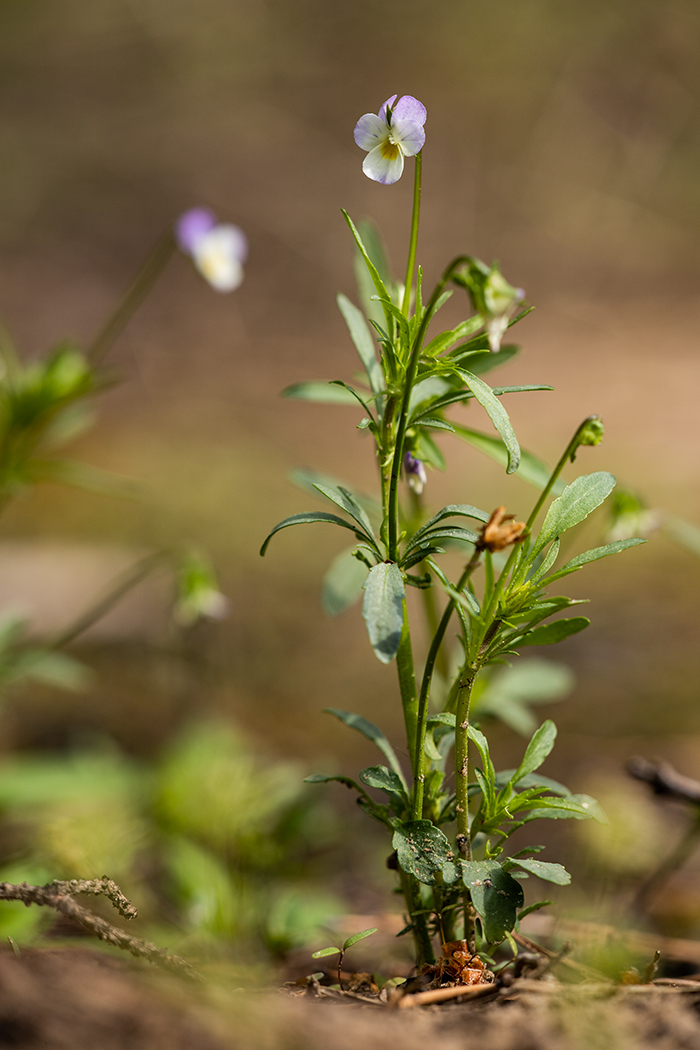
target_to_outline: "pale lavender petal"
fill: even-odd
[[[407,119],[402,119],[392,123],[391,134],[393,139],[400,147],[405,156],[413,156],[421,150],[425,141],[425,133],[423,128],[420,124],[413,120]]]
[[[195,264],[210,285],[217,291],[228,292],[235,290],[242,283],[243,277],[242,262],[247,251],[247,240],[241,230],[231,225],[222,225],[214,228],[197,240],[193,254]]]
[[[175,225],[175,234],[177,242],[182,251],[191,254],[194,250],[196,242],[216,225],[216,217],[210,209],[203,207],[190,209],[181,215]]]
[[[363,172],[371,179],[385,185],[394,184],[402,175],[404,164],[404,158],[400,147],[391,143],[387,140],[374,148],[367,155],[363,163]]]
[[[354,133],[354,137],[356,144],[368,152],[382,143],[389,136],[389,129],[386,123],[375,114],[369,113],[362,116],[355,126]]]
[[[249,246],[248,239],[243,231],[237,226],[233,224],[222,224],[217,227],[217,232],[222,243],[226,243],[228,248],[232,255],[239,263],[243,264],[247,261]]]
[[[405,95],[400,98],[393,111],[392,116],[392,124],[399,120],[409,119],[414,121],[420,125],[424,125],[427,117],[427,111],[424,105],[412,96]]]
[[[395,94],[390,97],[380,108],[378,115],[381,120],[386,121],[386,115],[387,107],[392,107],[395,101],[398,96]]]

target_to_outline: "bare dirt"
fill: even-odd
[[[564,987],[548,993],[546,981],[539,990],[515,992],[509,989],[496,1002],[441,1005],[423,1009],[403,1010],[351,1003],[342,1007],[330,1001],[270,992],[202,988],[134,968],[128,962],[78,948],[0,954],[0,1046],[42,1050],[284,1050],[417,1050],[429,1047],[447,1050],[571,1050],[694,1050],[700,1043],[700,991],[665,987],[604,991],[600,989]]]

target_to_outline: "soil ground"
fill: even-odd
[[[474,1050],[488,1044],[489,1050],[695,1050],[700,1043],[700,992],[687,994],[661,988],[639,994],[626,990],[607,996],[569,987],[556,995],[537,993],[506,1002],[444,1006],[404,1011],[294,999],[280,993],[202,990],[133,967],[127,962],[83,949],[24,951],[18,956],[6,951],[0,955],[0,1046],[40,1050],[252,1050],[391,1050],[399,1044],[402,1050]]]

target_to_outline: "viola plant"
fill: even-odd
[[[288,397],[353,406],[363,412],[357,427],[370,435],[378,476],[377,496],[369,498],[342,483],[307,472],[299,476],[303,484],[326,499],[334,509],[296,514],[279,523],[264,541],[262,555],[276,532],[297,524],[327,523],[354,535],[353,548],[336,559],[325,582],[328,608],[338,612],[364,591],[362,610],[373,652],[383,664],[396,664],[410,768],[405,770],[384,732],[360,714],[332,708],[329,713],[376,745],[385,762],[362,770],[357,780],[341,775],[315,775],[310,782],[339,781],[357,792],[359,807],[386,827],[394,851],[391,858],[405,900],[406,928],[414,938],[417,965],[434,963],[436,936],[444,945],[463,938],[469,953],[486,953],[511,936],[523,915],[549,902],[536,900],[525,907],[522,881],[530,876],[563,885],[571,880],[563,865],[539,859],[538,844],[509,851],[510,836],[538,819],[603,819],[597,803],[538,772],[555,744],[556,726],[547,719],[533,734],[517,769],[496,771],[481,722],[489,711],[485,702],[499,665],[517,660],[522,649],[560,642],[589,626],[586,617],[557,618],[580,601],[551,592],[552,586],[589,563],[645,541],[635,536],[615,540],[559,563],[561,537],[595,511],[614,490],[615,476],[603,470],[581,475],[564,485],[561,475],[581,449],[598,445],[604,435],[601,420],[593,414],[578,426],[553,470],[520,446],[503,402],[510,395],[553,389],[544,385],[492,386],[482,377],[512,359],[519,348],[501,343],[507,331],[529,313],[522,290],[509,284],[496,264],[489,266],[467,253],[450,261],[427,296],[416,254],[420,214],[424,107],[410,96],[392,97],[375,113],[360,118],[354,139],[368,153],[362,169],[370,178],[388,185],[401,177],[405,157],[415,156],[414,191],[405,282],[392,279],[374,228],[360,228],[343,212],[363,268],[364,312],[342,294],[337,301],[364,370],[361,381],[301,382],[283,392]],[[500,506],[492,512],[462,501],[462,479],[457,501],[429,513],[423,501],[429,470],[446,468],[437,436],[456,435],[539,488],[539,496],[523,522]],[[426,653],[417,652],[412,640],[413,602],[406,602],[409,588],[422,595],[432,635]],[[436,325],[438,313],[454,292],[465,294],[468,317],[444,331]],[[472,406],[489,420],[497,433],[475,429],[447,415],[458,406]],[[462,571],[451,577],[442,559],[449,548],[462,556]],[[450,627],[458,632],[457,653],[447,654]]]

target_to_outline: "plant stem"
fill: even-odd
[[[472,851],[469,821],[468,794],[469,770],[468,747],[469,710],[475,674],[473,669],[465,669],[464,676],[461,680],[457,701],[455,739],[455,782],[457,825],[456,843],[461,857],[468,861],[472,860]],[[471,953],[475,950],[474,910],[469,891],[465,890],[463,897],[464,911],[464,937]]]
[[[415,266],[420,213],[422,177],[422,151],[415,156],[414,189],[411,228],[404,294],[401,308],[404,315],[408,318]]]
[[[401,884],[409,918],[413,928],[413,935],[416,953],[416,967],[420,969],[425,963],[434,963],[435,958],[428,928],[426,916],[422,913],[423,907],[417,880],[411,875],[400,869]]]
[[[158,240],[116,307],[87,349],[86,356],[95,365],[101,364],[111,346],[157,281],[176,248],[172,232],[169,230]]]
[[[555,467],[546,485],[536,503],[527,521],[527,530],[531,529],[543,505],[567,462],[575,453],[580,443],[581,434],[591,421],[600,418],[596,415],[590,415],[580,424]]]
[[[338,981],[341,992],[345,989],[343,987],[342,976],[342,965],[344,957],[344,951],[341,949],[339,953],[338,966],[338,972],[337,970],[338,977]]]
[[[132,589],[157,569],[173,560],[173,552],[165,550],[145,557],[123,573],[109,592],[81,615],[49,644],[52,649],[60,649],[69,644],[100,619]]]
[[[424,669],[418,705],[414,768],[414,793],[413,820],[422,819],[425,771],[425,736],[427,723],[430,688],[436,659],[444,638],[455,603],[450,599],[431,642]],[[456,590],[461,591],[478,564],[482,552],[475,549],[458,582]]]
[[[591,421],[600,417],[593,415],[588,417],[580,424],[552,472],[530,515],[527,520],[526,526],[527,532],[532,528],[543,505],[567,462],[575,453],[580,444],[581,434]],[[500,574],[493,593],[484,621],[484,629],[488,630],[496,610],[514,562],[519,550],[519,544],[514,544],[503,569]]]
[[[406,603],[404,598],[403,609],[403,626],[396,658],[397,669],[409,755],[412,769],[414,768],[416,742],[418,733],[418,709],[417,688],[415,674],[409,621]]]
[[[392,561],[398,561],[398,538],[399,532],[398,509],[398,485],[403,457],[405,436],[407,427],[409,403],[416,376],[422,343],[439,298],[455,269],[469,258],[465,256],[459,256],[450,263],[439,280],[426,307],[415,337],[405,375],[401,404],[394,448],[388,498],[388,558]]]

